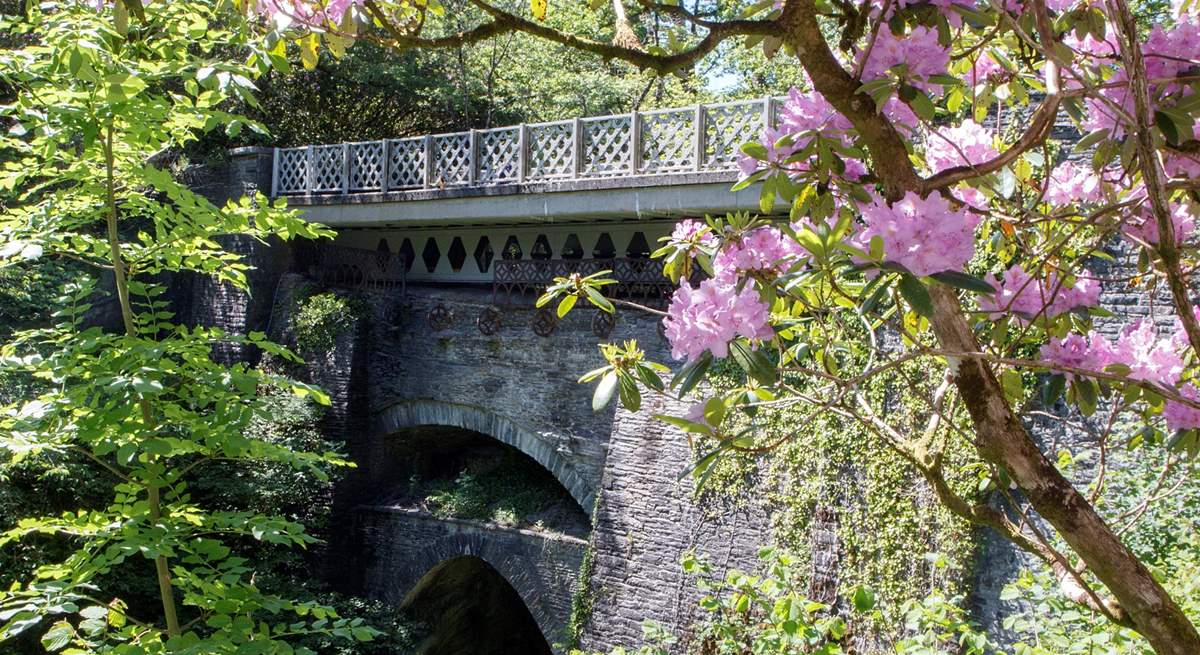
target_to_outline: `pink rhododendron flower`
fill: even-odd
[[[672,347],[672,355],[678,359],[695,360],[707,351],[718,357],[728,356],[728,343],[739,336],[751,339],[770,339],[774,334],[769,325],[769,309],[753,286],[748,284],[739,292],[734,284],[708,278],[695,289],[685,280],[674,294],[664,321],[666,335]]]
[[[700,247],[711,247],[717,245],[717,238],[708,228],[707,224],[702,221],[691,219],[686,219],[677,223],[670,237],[670,243],[679,246],[688,246],[689,252],[694,252]]]
[[[1068,160],[1056,167],[1051,173],[1047,182],[1046,192],[1044,197],[1045,201],[1054,205],[1069,205],[1077,202],[1092,203],[1097,202],[1103,199],[1103,188],[1101,178],[1092,171],[1090,167],[1076,165]]]
[[[759,140],[760,144],[766,149],[767,155],[766,163],[791,169],[797,169],[798,165],[794,163],[785,165],[782,163],[799,149],[796,144],[788,144],[776,145],[788,132],[780,128],[775,127],[762,130]],[[738,164],[742,177],[747,177],[757,171],[764,164],[759,160],[739,151]]]
[[[951,190],[951,194],[958,200],[971,207],[978,210],[986,210],[989,204],[989,201],[986,195],[978,189],[963,185],[961,185]]]
[[[1167,400],[1164,406],[1162,414],[1170,430],[1187,430],[1200,428],[1200,410],[1176,401]],[[1200,401],[1200,394],[1194,386],[1189,384],[1179,390],[1181,395],[1193,401]]]
[[[981,218],[973,213],[951,209],[948,201],[937,193],[925,199],[910,191],[904,198],[891,205],[878,198],[861,208],[866,227],[851,239],[851,244],[869,252],[871,238],[879,236],[883,242],[884,260],[901,265],[915,275],[924,276],[945,271],[961,271],[974,253],[974,230]]]
[[[907,65],[907,72],[904,77],[914,86],[929,91],[940,90],[940,86],[926,82],[929,76],[946,73],[950,55],[949,49],[938,42],[938,34],[936,30],[921,26],[914,27],[906,36],[898,37],[886,26],[880,29],[862,71],[862,80],[871,80],[885,77],[888,71],[894,67],[903,64]]]
[[[1144,208],[1136,214],[1128,216],[1122,226],[1122,230],[1126,235],[1144,243],[1155,244],[1159,243],[1159,234],[1158,223],[1148,208]],[[1175,239],[1177,244],[1185,241],[1194,232],[1195,218],[1187,203],[1172,204],[1171,219],[1175,229]]]
[[[1069,286],[1061,283],[1060,279],[1052,273],[1046,280],[1036,279],[1019,266],[1006,270],[1000,280],[990,274],[987,279],[997,290],[995,294],[980,297],[979,304],[982,310],[988,312],[993,319],[998,319],[1010,312],[1022,320],[1029,320],[1040,315],[1050,318],[1078,308],[1094,306],[1098,303],[1101,290],[1098,281],[1084,276],[1078,276],[1075,284]]]
[[[981,84],[987,81],[990,76],[1004,71],[1005,69],[990,56],[986,53],[982,53],[974,60],[971,71],[968,74],[969,81],[974,85]]]
[[[1112,343],[1101,334],[1093,331],[1086,336],[1071,333],[1062,339],[1052,339],[1041,348],[1040,354],[1043,360],[1058,366],[1071,367],[1099,372],[1118,360],[1116,351]],[[1075,373],[1064,372],[1070,380],[1076,377]]]
[[[935,173],[959,166],[980,164],[999,155],[993,145],[993,137],[990,131],[972,120],[968,119],[957,126],[939,129],[930,134],[926,140],[925,157],[929,168]]]
[[[775,227],[761,227],[744,234],[738,241],[727,243],[716,255],[713,261],[713,266],[716,278],[725,282],[734,283],[745,274],[762,273],[769,275],[777,275],[787,270],[801,256],[803,251],[799,245]]]
[[[353,7],[362,5],[365,0],[257,0],[256,7],[259,13],[268,17],[280,27],[286,27],[294,23],[315,27],[340,23],[347,10]]]
[[[1127,377],[1131,379],[1170,385],[1174,385],[1180,378],[1184,367],[1183,360],[1172,339],[1160,339],[1154,324],[1150,319],[1143,319],[1126,327],[1118,338],[1115,349],[1119,356],[1119,362],[1129,366],[1130,372]]]

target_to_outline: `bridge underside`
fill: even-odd
[[[289,204],[303,208],[306,218],[337,228],[433,226],[455,226],[489,224],[533,224],[575,221],[615,220],[629,221],[699,216],[737,211],[758,211],[759,190],[755,185],[733,193],[730,189],[737,175],[722,172],[576,180],[482,187],[469,187],[376,193],[289,196]]]

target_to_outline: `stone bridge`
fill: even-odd
[[[228,180],[215,180],[206,190],[216,198],[258,189],[286,198],[309,218],[337,228],[336,247],[311,250],[233,242],[255,263],[250,296],[225,293],[197,280],[191,316],[197,323],[215,323],[235,332],[264,329],[283,342],[291,338],[296,300],[308,287],[330,287],[360,300],[364,314],[328,353],[310,355],[308,370],[334,400],[323,430],[344,441],[358,468],[336,490],[337,523],[326,575],[343,589],[403,606],[415,604],[430,587],[472,571],[501,580],[519,597],[549,648],[598,650],[639,643],[645,618],[680,632],[694,620],[698,591],[678,563],[686,551],[707,554],[717,570],[753,567],[757,547],[769,539],[764,511],[752,506],[705,511],[693,500],[691,481],[678,479],[693,457],[680,432],[650,418],[657,411],[682,411],[650,396],[642,412],[591,411],[591,387],[576,380],[601,362],[596,344],[635,338],[653,360],[671,361],[656,316],[624,311],[614,319],[593,309],[579,309],[562,319],[532,302],[554,275],[610,269],[621,282],[612,292],[660,307],[672,290],[649,255],[677,219],[758,208],[757,188],[732,193],[738,146],[774,120],[775,102],[764,100],[367,143],[234,151]],[[469,439],[492,441],[534,460],[570,497],[578,528],[521,531],[487,522],[436,518],[427,512],[389,502],[416,468]],[[565,634],[572,607],[582,612],[579,635]],[[594,563],[589,576],[580,576],[584,559]]]

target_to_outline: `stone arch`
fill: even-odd
[[[562,589],[549,584],[545,573],[538,568],[538,561],[524,552],[513,552],[505,542],[492,539],[480,532],[464,531],[446,536],[423,548],[419,561],[410,563],[411,570],[422,572],[419,579],[405,592],[399,607],[408,608],[435,573],[452,561],[466,557],[478,558],[488,565],[508,583],[524,603],[546,642],[551,646],[562,641],[569,619],[570,605],[575,581],[564,581]]]
[[[552,445],[532,431],[506,418],[476,406],[427,400],[399,401],[377,414],[377,433],[389,434],[408,428],[423,426],[441,426],[462,428],[486,435],[515,448],[533,459],[553,475],[558,482],[567,490],[590,520],[595,492],[574,467],[554,449]]]

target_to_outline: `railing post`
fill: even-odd
[[[518,128],[518,162],[517,179],[518,183],[524,183],[528,172],[529,137],[529,132],[527,124],[521,123]]]
[[[706,145],[706,125],[705,127],[706,113],[705,108],[703,104],[697,104],[694,111],[694,170],[698,172],[703,170],[705,165]]]
[[[642,147],[642,115],[636,110],[630,113],[631,144],[630,161],[631,175],[638,175],[641,169]]]
[[[349,143],[343,143],[342,147],[343,165],[341,191],[343,195],[348,195],[351,178],[351,147]]]
[[[315,161],[314,146],[310,145],[306,149],[306,184],[305,195],[311,196],[315,186]]]
[[[772,127],[774,110],[774,98],[770,96],[764,97],[763,112],[763,129],[768,130]]]
[[[579,178],[585,169],[585,159],[584,136],[581,118],[574,118],[572,128],[572,149],[573,153],[572,164],[572,178]]]
[[[433,142],[431,135],[424,135],[423,140],[424,164],[424,188],[428,189],[433,187],[433,176],[435,169],[434,163]]]
[[[274,198],[278,197],[279,192],[280,162],[280,151],[277,147],[273,148],[272,159],[272,172],[271,193],[271,197]]]
[[[382,139],[381,156],[382,158],[380,168],[381,172],[380,185],[380,191],[385,194],[388,190],[390,182],[390,151],[389,153],[390,143],[388,139]]]
[[[480,170],[481,164],[479,156],[479,147],[478,130],[472,128],[469,133],[469,141],[468,162],[469,166],[468,175],[468,182],[470,186],[475,186],[480,176]]]

